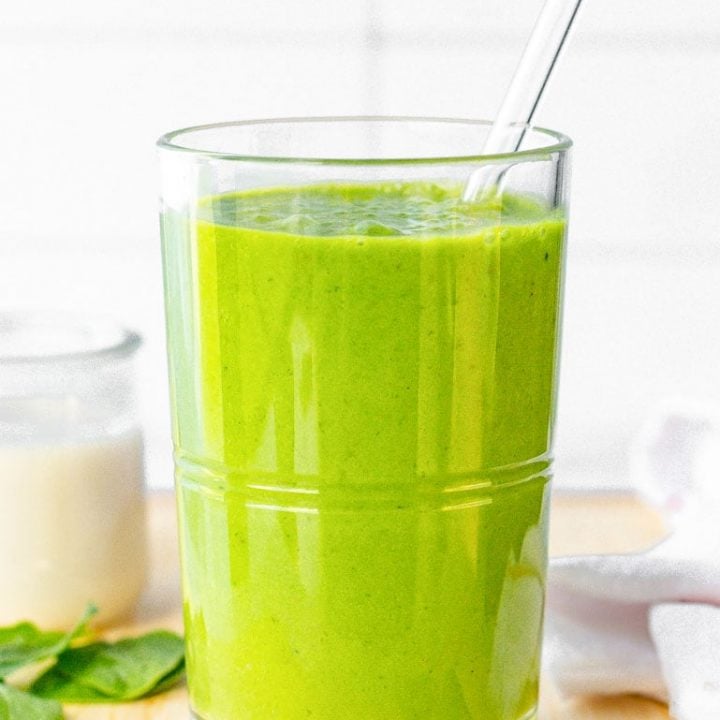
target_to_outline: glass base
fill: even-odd
[[[537,710],[532,710],[527,714],[523,716],[516,719],[517,720],[538,720]],[[210,720],[209,718],[205,718],[191,710],[190,711],[190,720]]]

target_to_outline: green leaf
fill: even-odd
[[[60,703],[53,700],[46,700],[35,697],[27,693],[7,685],[0,683],[0,720],[63,720],[64,717]]]
[[[140,637],[122,640],[113,644],[102,642],[67,650],[60,655],[57,663],[32,684],[30,691],[42,697],[68,702],[119,702],[133,700],[167,689],[181,678],[184,667],[184,645],[181,637],[166,631],[156,631]]]
[[[89,604],[77,625],[70,632],[45,632],[40,630],[33,624],[29,622],[24,622],[10,627],[0,628],[0,680],[22,667],[42,661],[59,655],[68,648],[71,642],[85,632],[86,625],[90,618],[97,612],[97,608]]]
[[[173,670],[160,680],[160,681],[152,690],[148,695],[155,695],[169,690],[179,683],[183,678],[185,674],[185,664],[184,660]]]

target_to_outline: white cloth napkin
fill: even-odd
[[[553,560],[550,567],[544,662],[561,693],[639,693],[670,702],[671,714],[678,720],[720,720],[720,423],[709,410],[685,405],[664,411],[641,435],[634,450],[633,477],[639,491],[664,512],[672,529],[667,538],[647,552],[635,554],[567,557]]]

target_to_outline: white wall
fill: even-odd
[[[214,120],[284,115],[370,113],[492,116],[541,3],[535,0],[368,0],[359,3],[334,0],[127,0],[120,2],[36,0],[4,7],[0,33],[0,309],[47,306],[105,311],[140,329],[147,339],[140,370],[152,486],[171,483],[156,205],[155,138],[168,129]],[[720,402],[720,200],[720,95],[720,3],[710,0],[587,0],[536,122],[568,132],[575,140],[572,214],[558,445],[558,481],[563,485],[622,484],[627,481],[627,445],[645,416],[667,394],[687,394]]]

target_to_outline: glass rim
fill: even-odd
[[[242,162],[258,162],[272,164],[286,164],[290,163],[328,166],[393,165],[432,165],[454,163],[477,163],[505,161],[516,163],[521,160],[535,158],[569,150],[574,143],[568,136],[560,132],[526,123],[511,123],[510,127],[523,128],[525,132],[532,131],[551,139],[548,145],[505,153],[490,154],[474,153],[463,155],[385,158],[358,158],[287,156],[269,156],[261,154],[237,154],[186,146],[178,142],[184,135],[228,128],[292,124],[296,125],[328,123],[361,122],[373,123],[390,122],[452,124],[491,127],[494,121],[484,119],[418,116],[368,115],[350,115],[346,116],[331,116],[281,117],[241,120],[204,124],[186,127],[163,134],[156,142],[156,146],[162,151],[178,152],[204,158]]]
[[[106,332],[112,339],[73,350],[58,350],[26,351],[16,354],[9,354],[0,347],[0,367],[39,366],[56,364],[63,365],[73,365],[121,359],[131,356],[139,349],[143,341],[140,334],[102,316],[72,312],[48,311],[37,310],[21,311],[0,311],[0,335],[4,326],[15,326],[23,330],[36,331],[51,324],[69,333],[80,330],[101,331]]]

